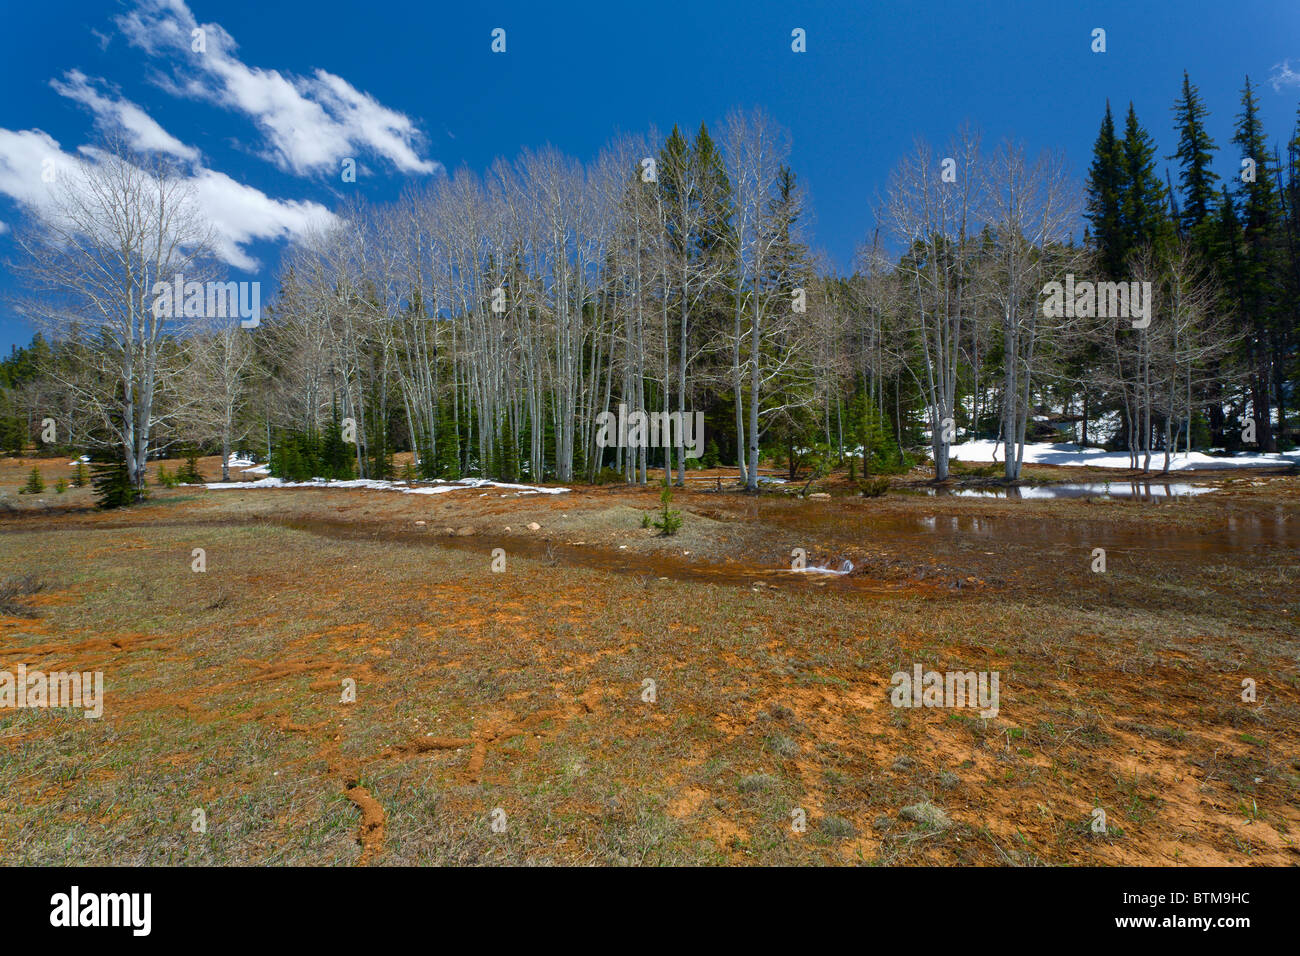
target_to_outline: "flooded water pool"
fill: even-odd
[[[1214,487],[1184,482],[1159,483],[1143,482],[1112,482],[1068,483],[1033,486],[993,486],[973,488],[950,488],[939,486],[922,489],[923,493],[936,497],[962,497],[1039,500],[1090,498],[1098,497],[1148,501],[1161,501],[1216,492]]]

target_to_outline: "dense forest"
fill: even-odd
[[[1295,443],[1300,295],[1300,124],[1283,147],[1269,144],[1248,79],[1233,121],[1210,117],[1186,74],[1172,106],[1178,140],[1163,154],[1130,105],[1106,104],[1089,167],[1076,178],[1059,153],[1032,154],[1018,141],[987,145],[968,127],[941,148],[917,141],[892,171],[850,274],[837,274],[817,255],[787,133],[762,111],[734,112],[714,128],[617,138],[587,165],[547,148],[433,180],[387,204],[352,202],[337,210],[339,224],[290,247],[260,323],[250,329],[222,315],[158,315],[154,284],[218,278],[205,224],[183,214],[184,198],[164,163],[118,149],[88,169],[53,212],[17,238],[29,296],[20,305],[44,333],[0,363],[0,442],[6,452],[113,455],[140,488],[147,459],[182,449],[270,458],[276,475],[395,478],[394,453],[415,452],[408,478],[647,482],[705,465],[734,465],[747,488],[757,488],[760,459],[807,471],[849,465],[865,474],[903,469],[929,458],[939,479],[948,476],[950,446],[975,438],[1002,442],[1005,478],[1018,478],[1026,441],[1071,441],[1128,450],[1134,468],[1162,470],[1180,450],[1285,450]],[[704,417],[703,455],[690,459],[680,433],[664,447],[600,447],[597,417],[617,407]]]

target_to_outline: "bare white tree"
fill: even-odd
[[[118,141],[58,170],[47,202],[35,210],[34,221],[16,239],[26,259],[19,267],[34,294],[26,309],[57,338],[80,343],[87,364],[61,381],[100,431],[122,450],[130,478],[136,488],[143,488],[152,432],[159,418],[154,402],[170,370],[164,367],[165,337],[179,325],[181,308],[157,308],[156,284],[205,282],[211,275],[212,230],[198,214],[190,184],[161,158],[137,156]],[[95,440],[93,433],[74,436],[87,444]]]

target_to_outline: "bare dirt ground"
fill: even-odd
[[[158,490],[130,512],[95,512],[88,489],[52,490],[66,462],[7,460],[0,464],[0,581],[32,575],[0,615],[0,669],[103,671],[104,717],[50,709],[0,709],[0,862],[104,864],[725,863],[1293,865],[1300,862],[1300,477],[1279,470],[1174,476],[1216,486],[1214,494],[1164,500],[927,498],[923,475],[904,476],[884,498],[854,497],[844,475],[816,485],[807,499],[780,489],[754,497],[696,480],[673,498],[686,523],[672,538],[640,526],[659,501],[657,488],[575,486],[558,496],[482,487],[434,495],[343,489]],[[998,671],[1001,697],[996,718],[968,709],[891,707],[890,676],[920,663],[927,670]],[[1034,480],[1128,480],[1129,473],[1030,468]],[[813,564],[854,564],[843,577],[789,571],[795,547]],[[39,497],[16,494],[34,463],[50,487]],[[1092,572],[1093,548],[1106,549],[1107,572]],[[206,572],[192,571],[193,549],[205,550]],[[1257,700],[1242,701],[1244,679],[1256,682]],[[1104,834],[1091,829],[1096,808],[1107,816]],[[355,682],[356,702],[341,702],[345,682]],[[218,478],[219,462],[203,460],[204,476]]]

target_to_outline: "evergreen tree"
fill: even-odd
[[[185,464],[177,470],[175,477],[176,482],[184,484],[203,484],[204,481],[198,470],[198,449],[191,445],[184,448],[184,456]]]
[[[320,445],[322,476],[332,480],[350,480],[354,474],[354,457],[343,437],[341,424],[336,407],[333,416],[325,428]]]
[[[38,494],[43,492],[45,488],[45,484],[38,468],[33,467],[21,492],[28,494]]]
[[[1247,76],[1241,99],[1242,110],[1237,119],[1233,141],[1243,158],[1242,174],[1237,177],[1235,198],[1241,225],[1240,254],[1236,261],[1239,314],[1249,332],[1246,347],[1251,379],[1250,388],[1258,441],[1261,449],[1269,452],[1277,450],[1271,424],[1274,387],[1279,406],[1283,397],[1281,383],[1274,380],[1275,362],[1283,352],[1283,331],[1278,320],[1277,284],[1280,274],[1277,252],[1278,227],[1280,222],[1279,197],[1268,161],[1268,151],[1253,89]]]
[[[1108,100],[1105,113],[1094,147],[1094,156],[1088,177],[1085,217],[1091,225],[1090,237],[1099,257],[1103,274],[1112,278],[1120,276],[1124,271],[1130,244],[1124,229],[1122,205],[1127,188],[1127,179],[1123,144],[1116,135],[1115,126],[1110,105]]]
[[[92,461],[92,477],[91,481],[97,504],[101,509],[111,509],[131,506],[143,497],[143,493],[133,482],[124,457],[119,455],[105,455]]]
[[[1182,195],[1180,226],[1184,234],[1194,237],[1202,233],[1211,213],[1219,178],[1211,168],[1214,153],[1217,148],[1204,126],[1208,111],[1200,100],[1199,92],[1184,71],[1181,99],[1173,107],[1179,139],[1176,152],[1167,158],[1177,160],[1179,167],[1179,185]]]
[[[1128,254],[1147,245],[1152,246],[1158,254],[1170,238],[1171,224],[1168,218],[1168,195],[1156,167],[1156,147],[1151,137],[1138,121],[1134,107],[1130,102],[1122,148],[1124,168],[1124,188],[1121,199],[1121,224],[1127,238]]]

